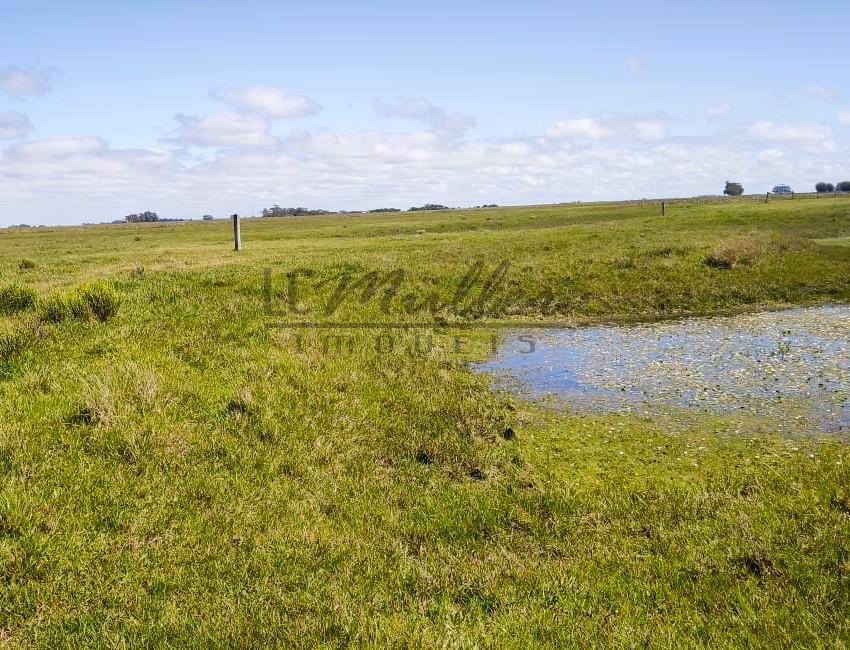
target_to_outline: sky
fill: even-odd
[[[149,209],[170,218],[256,214],[274,204],[334,210],[355,210],[439,203],[451,206],[506,205],[720,194],[726,180],[740,181],[748,193],[764,192],[781,183],[810,192],[816,182],[850,180],[850,93],[844,69],[850,57],[850,19],[845,2],[610,2],[378,2],[268,1],[24,2],[0,1],[0,225],[100,223]]]

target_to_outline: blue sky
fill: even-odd
[[[850,26],[844,3],[698,3],[430,2],[249,2],[144,2],[7,3],[0,12],[0,225],[102,221],[149,209],[168,217],[257,213],[271,203],[335,209],[357,209],[439,202],[451,205],[506,204],[687,195],[719,192],[727,178],[742,181],[748,191],[761,192],[780,182],[808,191],[816,180],[850,180],[850,94],[841,78],[850,50]]]

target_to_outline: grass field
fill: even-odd
[[[546,645],[690,646],[761,645],[845,647],[850,641],[850,458],[846,442],[807,436],[736,436],[720,417],[672,432],[629,415],[583,416],[549,411],[490,390],[487,378],[469,371],[468,360],[488,353],[491,330],[466,330],[466,355],[455,351],[451,322],[628,321],[850,300],[850,201],[837,199],[671,204],[665,218],[655,204],[599,204],[243,221],[244,251],[232,253],[228,221],[0,231],[0,544],[0,641],[10,646],[196,646],[327,645],[515,647]],[[376,331],[356,330],[344,350],[324,349],[323,330],[309,330],[298,344],[295,331],[270,327],[264,304],[264,268],[274,268],[273,301],[285,307],[283,273],[304,268],[303,307],[318,293],[326,301],[342,269],[353,273],[405,271],[404,287],[445,304],[472,263],[490,269],[509,261],[508,300],[458,314],[451,309],[346,300],[327,321],[434,321],[435,349],[419,352],[410,343],[420,330],[396,330],[394,348],[375,351]]]

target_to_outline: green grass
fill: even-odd
[[[300,267],[314,269],[313,281],[334,279],[341,269],[406,273],[405,288],[445,302],[470,264],[510,261],[509,300],[472,315],[482,320],[624,321],[850,300],[850,249],[826,242],[850,234],[850,200],[840,199],[670,204],[666,219],[653,204],[605,204],[243,221],[244,252],[232,253],[229,222],[0,231],[0,286],[27,287],[38,299],[1,317],[0,344],[0,641],[12,646],[422,645],[426,646],[651,645],[655,646],[846,645],[850,639],[850,462],[845,442],[806,436],[736,436],[730,423],[713,416],[674,431],[625,414],[595,417],[550,412],[490,390],[487,379],[469,371],[467,359],[487,354],[490,334],[465,330],[467,355],[455,354],[451,310],[439,311],[432,352],[416,352],[412,332],[398,330],[393,351],[377,354],[374,331],[352,331],[352,349],[337,353],[315,332],[306,333],[300,353],[293,332],[268,327],[263,301],[263,268],[275,268],[275,304],[282,307],[283,272]],[[334,318],[423,321],[430,314],[348,300]],[[103,317],[68,318],[67,296],[80,296]],[[317,289],[327,300],[333,285]]]
[[[816,240],[816,243],[826,246],[839,246],[850,247],[850,237],[836,237],[832,238],[827,238]]]

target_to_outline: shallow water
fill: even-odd
[[[496,375],[498,383],[527,397],[544,398],[578,412],[635,412],[646,415],[677,413],[734,414],[757,419],[767,427],[786,432],[817,431],[850,433],[850,305],[833,305],[726,317],[704,318],[625,326],[605,326],[555,330],[515,331],[505,338],[496,357],[476,367]]]

